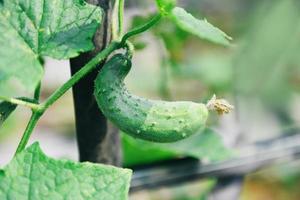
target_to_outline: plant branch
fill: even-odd
[[[114,6],[113,13],[112,13],[111,30],[111,35],[113,40],[117,40],[120,36],[118,35],[119,29],[118,31],[119,25],[119,13],[118,15],[119,11],[119,0],[116,0]]]
[[[124,0],[119,0],[118,9],[118,34],[119,36],[123,35],[123,29],[124,13]]]
[[[25,101],[20,99],[12,98],[1,96],[0,95],[0,100],[2,100],[8,102],[12,104],[25,106],[31,108],[33,110],[39,110],[40,108],[41,107],[37,104]]]
[[[42,115],[42,113],[34,111],[33,111],[32,115],[26,128],[20,141],[16,151],[15,155],[19,153],[24,150],[34,129],[39,119]]]
[[[130,31],[124,35],[121,41],[121,46],[125,46],[127,40],[131,37],[141,33],[144,32],[149,29],[157,23],[159,22],[162,17],[161,14],[158,14],[154,16],[150,21],[145,24]]]
[[[112,39],[115,40],[120,39],[120,38],[123,34],[123,28],[124,10],[124,0],[116,0],[115,3],[112,18]]]

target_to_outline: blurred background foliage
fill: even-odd
[[[234,38],[231,46],[227,48],[207,42],[185,32],[171,22],[164,20],[147,33],[132,40],[137,50],[133,60],[133,70],[126,81],[130,90],[136,94],[157,99],[176,100],[191,100],[205,103],[213,94],[228,99],[235,107],[234,113],[220,117],[213,114],[208,123],[209,129],[186,140],[170,144],[158,144],[137,140],[122,133],[124,166],[128,167],[156,162],[173,158],[189,156],[201,159],[205,163],[219,161],[243,154],[244,150],[248,145],[298,134],[300,118],[300,11],[300,2],[296,0],[229,0],[225,1],[209,0],[182,0],[177,3],[199,18],[204,18]],[[72,99],[70,91],[46,113],[31,141],[38,139],[48,155],[77,160]],[[247,176],[244,181],[240,199],[262,199],[287,200],[300,199],[299,188],[300,178],[299,162],[271,167]],[[134,194],[131,199],[210,199],[210,192],[217,183],[217,180],[200,180],[202,181],[172,188]],[[18,108],[16,113],[11,116],[0,131],[0,164],[4,165],[11,157],[30,114],[22,108]],[[45,70],[45,77],[43,81],[43,97],[47,96],[69,77],[68,62],[46,59]],[[151,17],[155,8],[153,0],[126,0],[126,25],[128,29],[138,25]]]

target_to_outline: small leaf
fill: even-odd
[[[66,160],[55,160],[44,155],[37,142],[19,154],[4,168],[4,173],[0,174],[0,199],[3,200],[15,199],[22,200],[58,200],[62,199],[83,200],[105,199],[106,200],[123,200],[127,199],[131,174],[131,170],[118,168],[110,166],[85,162],[86,163],[78,163]]]
[[[232,38],[230,37],[225,33],[219,29],[210,24],[206,19],[202,20],[197,19],[192,15],[184,10],[183,8],[176,7],[172,10],[171,17],[174,21],[180,28],[201,38],[215,43],[224,45],[226,46],[230,44],[229,42]]]
[[[9,87],[13,88],[15,84],[9,85],[10,81],[19,81],[23,87],[29,91],[34,91],[43,74],[43,70],[39,58],[44,56],[48,56],[59,59],[67,59],[71,57],[77,56],[80,52],[84,52],[93,49],[93,44],[91,40],[102,19],[102,13],[100,8],[87,4],[81,0],[61,0],[57,1],[49,0],[3,0],[3,5],[0,4],[0,85],[0,91],[3,95],[2,90]]]
[[[16,108],[17,106],[17,105],[9,103],[10,102],[1,102],[0,105],[0,128],[4,122]]]
[[[163,15],[168,15],[171,11],[176,5],[177,0],[156,0],[156,3],[160,11]]]

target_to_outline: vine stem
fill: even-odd
[[[25,106],[31,108],[33,110],[39,110],[40,108],[41,107],[37,104],[21,100],[21,99],[12,98],[1,96],[0,95],[0,100],[2,100],[8,102],[12,104]]]
[[[113,40],[117,40],[121,38],[123,34],[123,30],[124,12],[124,0],[116,0],[113,12],[112,23],[112,38]]]
[[[123,46],[125,45],[127,40],[131,37],[133,36],[141,33],[144,32],[149,29],[157,23],[159,22],[162,17],[162,15],[160,14],[156,14],[149,22],[128,32],[124,35],[121,41],[121,45]]]
[[[42,115],[42,113],[34,111],[33,111],[32,115],[27,126],[20,142],[18,145],[15,155],[19,153],[24,150],[34,129],[39,119]]]
[[[124,0],[119,0],[118,11],[118,34],[120,37],[123,33],[123,29],[124,13]]]
[[[25,148],[34,129],[37,123],[40,118],[49,107],[57,100],[66,93],[69,89],[97,66],[97,64],[104,60],[107,57],[114,51],[118,49],[126,47],[129,44],[126,44],[128,39],[133,36],[144,32],[150,28],[154,25],[161,19],[161,15],[159,13],[146,24],[130,31],[124,35],[120,42],[113,41],[103,50],[99,53],[85,65],[66,82],[51,95],[44,103],[40,104],[35,104],[16,99],[8,98],[3,97],[2,99],[15,104],[24,105],[32,108],[33,113],[30,119],[16,151],[16,154],[22,152]],[[0,99],[1,101],[1,96]]]

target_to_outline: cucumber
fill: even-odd
[[[151,100],[139,97],[130,93],[124,85],[124,80],[131,68],[131,60],[124,55],[120,54],[116,54],[106,63],[100,71],[95,81],[95,96],[99,107],[107,118],[115,124],[119,129],[132,136],[141,139],[149,141],[165,143],[166,142],[174,142],[189,137],[189,136],[198,132],[204,128],[208,115],[208,110],[205,104],[183,101],[171,102],[156,100]]]

